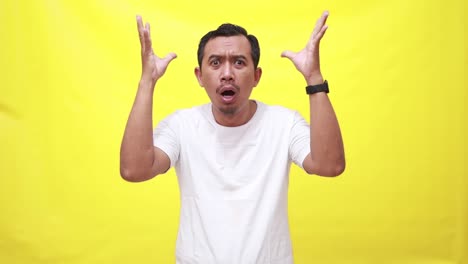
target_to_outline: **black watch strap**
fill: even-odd
[[[328,82],[326,79],[323,84],[315,85],[310,85],[306,87],[306,93],[310,95],[313,94],[320,92],[322,92],[329,93]]]

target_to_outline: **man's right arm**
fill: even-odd
[[[127,122],[121,146],[120,157],[120,172],[122,177],[127,181],[138,182],[148,180],[159,174],[165,173],[170,167],[170,159],[163,151],[158,148],[153,146],[152,121],[153,95],[155,86],[159,78],[162,77],[168,65],[176,56],[173,52],[161,59],[153,52],[150,34],[150,27],[148,23],[144,27],[141,17],[137,15],[137,23],[141,46],[142,68],[142,74],[135,100]]]

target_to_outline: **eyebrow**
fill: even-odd
[[[221,58],[226,56],[223,55],[219,55],[213,54],[214,55],[210,55],[208,58],[208,60]],[[240,59],[238,58],[245,60],[247,60],[247,57],[243,55],[232,55],[234,56],[230,56],[236,59]]]

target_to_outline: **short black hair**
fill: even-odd
[[[259,43],[257,39],[254,35],[248,34],[246,30],[243,27],[229,23],[225,23],[220,25],[217,29],[209,32],[203,36],[200,40],[197,53],[198,59],[198,63],[201,70],[201,66],[204,54],[204,49],[208,41],[214,38],[222,36],[223,37],[236,36],[241,35],[245,36],[248,40],[251,46],[251,53],[252,59],[254,63],[254,68],[256,69],[258,65],[260,57],[260,50]]]

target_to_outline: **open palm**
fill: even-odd
[[[176,57],[176,53],[170,53],[166,56],[162,58],[157,56],[154,52],[152,46],[152,42],[150,32],[150,25],[148,22],[144,27],[141,16],[137,16],[137,24],[139,35],[141,47],[142,67],[142,81],[149,81],[154,83],[161,77],[162,77],[166,70],[169,63]]]
[[[322,15],[317,21],[314,29],[307,44],[303,49],[298,52],[295,52],[287,50],[280,55],[287,58],[291,60],[298,71],[302,73],[307,82],[309,80],[315,75],[320,75],[319,47],[320,42],[326,31],[329,26],[325,25],[325,24],[329,14],[326,10]]]

